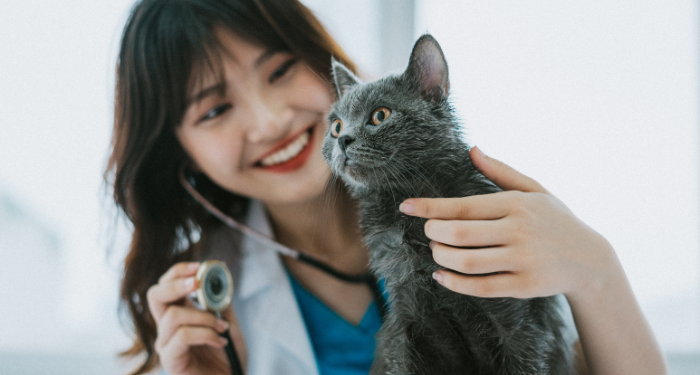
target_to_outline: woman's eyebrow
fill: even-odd
[[[187,108],[196,103],[200,102],[206,98],[210,96],[215,94],[222,95],[225,93],[226,87],[226,82],[221,82],[214,85],[204,89],[199,92],[186,100],[186,108]]]
[[[254,68],[256,69],[258,68],[280,51],[271,49],[267,49],[262,55],[257,58],[254,64]]]
[[[218,94],[222,95],[225,91],[226,87],[226,82],[221,82],[219,83],[204,89],[187,99],[186,104],[186,108],[187,108],[196,103],[197,103],[214,94]],[[276,54],[283,51],[271,49],[267,49],[258,57],[254,63],[254,68],[257,69]]]

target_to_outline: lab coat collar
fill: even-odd
[[[238,288],[238,298],[244,300],[249,298],[261,291],[274,285],[278,285],[280,281],[279,277],[286,277],[286,272],[282,265],[278,254],[264,245],[249,237],[244,237],[242,243],[241,273]],[[263,205],[257,201],[251,201],[246,220],[248,226],[269,237],[274,238],[273,232]]]
[[[255,331],[266,336],[291,353],[308,368],[307,374],[316,374],[318,370],[314,354],[305,324],[292,289],[288,274],[284,267],[279,254],[274,250],[248,237],[244,237],[242,244],[242,257],[236,299],[250,303],[255,299],[256,311],[257,315],[251,319]],[[274,237],[270,223],[263,205],[257,201],[251,201],[246,222],[248,226],[272,238]]]

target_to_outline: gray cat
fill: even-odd
[[[401,202],[410,197],[459,197],[498,192],[498,188],[483,177],[473,165],[452,108],[447,99],[449,88],[447,64],[436,39],[425,34],[415,43],[407,70],[403,74],[384,78],[372,83],[363,83],[339,62],[333,60],[333,76],[339,99],[333,106],[328,118],[331,124],[323,144],[323,154],[334,174],[342,179],[359,203],[362,229],[371,254],[370,267],[375,274],[384,279],[389,298],[389,312],[379,333],[372,374],[408,375],[447,374],[573,374],[572,354],[563,337],[564,326],[555,297],[526,299],[500,298],[487,299],[458,294],[439,285],[431,276],[440,266],[435,263],[424,232],[425,219],[404,215],[397,209]]]

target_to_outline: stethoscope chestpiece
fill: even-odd
[[[233,294],[233,282],[231,274],[225,263],[217,260],[210,260],[202,263],[198,269],[195,277],[198,286],[196,293],[198,303],[208,311],[220,313],[227,309],[231,303]]]

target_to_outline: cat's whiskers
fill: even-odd
[[[403,166],[405,166],[408,173],[414,172],[413,177],[417,178],[425,183],[426,187],[434,193],[437,197],[441,197],[440,193],[431,182],[431,180],[421,172],[421,166],[413,163],[408,159],[402,157],[401,161]]]
[[[396,165],[392,164],[387,164],[388,170],[398,179],[404,180],[402,185],[404,185],[413,192],[413,196],[416,197],[420,195],[420,194],[415,188],[414,184],[411,184],[406,177],[401,174],[401,172]]]
[[[323,229],[324,232],[323,223],[318,222],[329,214],[332,207],[335,207],[335,194],[334,187],[335,183],[339,177],[333,172],[331,168],[327,166],[314,186],[316,186],[326,177],[326,173],[330,173],[330,178],[323,188],[322,199],[322,210],[321,215],[314,215],[314,232]],[[318,233],[312,234],[315,236],[321,233],[322,231]],[[310,201],[307,206],[311,204]]]
[[[407,171],[411,172],[411,171],[415,172],[414,177],[416,177],[423,180],[430,191],[431,190],[435,195],[435,197],[442,197],[442,195],[436,188],[429,178],[423,174],[420,170],[420,166],[417,166],[409,164],[409,170]]]
[[[379,168],[385,176],[387,180],[387,183],[392,194],[393,199],[395,204],[396,204],[397,201],[396,196],[394,193],[391,181],[384,170],[385,169]]]
[[[410,176],[406,176],[399,170],[398,166],[393,166],[393,167],[396,171],[396,172],[403,181],[408,190],[411,189],[409,190],[411,191],[407,193],[413,192],[412,197],[420,197],[425,195],[421,193],[422,189],[416,189],[416,187],[415,183],[411,183],[409,179]],[[412,172],[408,169],[406,169],[405,173],[409,173]]]
[[[340,197],[342,193],[341,188],[342,190],[342,182],[338,184],[339,180],[339,176],[334,173],[331,175],[333,176],[330,188],[331,192],[328,198],[330,201],[330,205],[327,206],[327,210],[330,211],[333,207],[337,207],[337,201]],[[343,230],[343,228],[336,227],[340,222],[336,220],[332,220],[336,226],[335,230],[339,231],[339,232]]]

